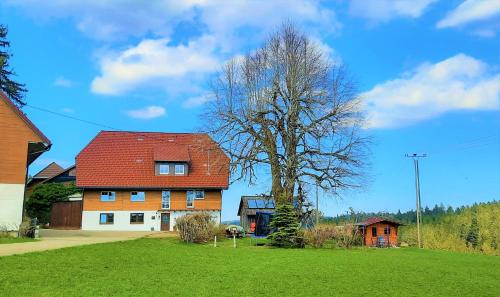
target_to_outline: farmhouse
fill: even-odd
[[[238,216],[240,216],[240,225],[244,228],[247,233],[253,233],[255,228],[251,228],[253,223],[255,227],[258,212],[259,213],[270,213],[274,212],[275,206],[275,202],[271,197],[265,196],[242,196],[240,202],[238,210]]]
[[[355,224],[358,226],[359,230],[363,237],[363,241],[365,246],[397,246],[398,240],[398,227],[403,224],[392,220],[378,217],[371,217],[362,222]]]
[[[1,139],[0,152],[0,226],[9,230],[17,231],[22,221],[27,172],[28,166],[34,161],[43,153],[51,148],[51,142],[5,94],[0,91],[0,135]]]
[[[227,189],[229,184],[229,159],[215,142],[206,134],[178,133],[132,132],[101,131],[76,157],[77,186],[83,190],[82,230],[124,230],[147,231],[153,230],[172,231],[177,217],[199,211],[205,211],[211,213],[214,219],[220,222],[223,190]]]

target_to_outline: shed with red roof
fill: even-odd
[[[380,217],[369,217],[365,221],[355,224],[358,226],[359,230],[363,237],[363,241],[365,246],[378,246],[380,247],[397,246],[398,240],[398,227],[403,224],[393,220]]]

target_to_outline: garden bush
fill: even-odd
[[[336,227],[332,238],[335,244],[340,247],[349,248],[356,246],[362,245],[362,240],[363,240],[358,228],[352,224],[347,224]]]
[[[219,232],[218,230],[219,228],[212,218],[210,214],[205,212],[198,213],[185,215],[176,219],[176,228],[182,241],[190,243],[203,243],[208,241],[212,239],[215,234]]]
[[[33,218],[37,218],[40,224],[45,224],[50,222],[51,211],[53,203],[61,201],[67,201],[69,196],[81,191],[73,184],[66,185],[58,183],[46,183],[44,184],[39,184],[35,186],[29,198],[26,202],[26,210],[28,215]]]
[[[305,231],[304,233],[304,237],[307,244],[311,246],[316,248],[320,248],[323,247],[326,241],[333,238],[335,233],[335,226],[331,225],[333,226],[319,226]]]

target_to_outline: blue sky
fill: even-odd
[[[284,21],[292,21],[311,36],[332,58],[344,62],[356,80],[365,102],[369,125],[366,132],[373,136],[372,154],[367,172],[368,183],[363,189],[344,193],[340,199],[321,194],[320,208],[328,215],[343,213],[350,207],[360,211],[407,210],[414,207],[414,186],[413,163],[403,154],[416,152],[429,154],[421,163],[422,204],[427,205],[442,204],[455,206],[500,198],[500,3],[495,0],[440,1],[436,0],[276,1],[131,1],[63,0],[52,1],[24,0],[5,0],[0,5],[0,23],[8,25],[13,57],[11,63],[18,75],[17,79],[27,85],[29,92],[26,99],[30,105],[124,130],[180,132],[195,132],[204,120],[199,117],[210,92],[207,81],[224,61],[255,48]],[[28,106],[23,110],[54,143],[50,152],[44,154],[29,169],[33,173],[54,160],[64,166],[72,165],[75,156],[101,128],[38,110]],[[255,186],[237,182],[224,194],[223,219],[235,219],[240,195],[268,192],[268,178],[262,178]]]

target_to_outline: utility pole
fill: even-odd
[[[421,242],[421,232],[420,230],[422,221],[421,208],[420,188],[419,175],[419,158],[423,158],[427,156],[426,154],[421,154],[421,155],[414,153],[412,154],[406,154],[405,156],[409,158],[412,158],[414,162],[415,177],[416,197],[416,208],[417,230],[417,235],[418,247],[420,248],[422,247]]]

